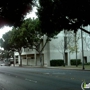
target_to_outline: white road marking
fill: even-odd
[[[37,83],[37,81],[34,82]]]
[[[60,76],[55,76],[58,77]]]
[[[58,74],[65,75],[65,73],[61,73],[59,72],[57,73],[51,73],[54,74]]]
[[[73,79],[75,78],[70,78]]]
[[[31,82],[37,83],[37,81],[28,79],[24,79]]]
[[[31,81],[36,83],[38,81],[31,80]]]
[[[43,73],[46,74],[51,74],[49,73]]]
[[[27,80],[29,79],[24,79]]]

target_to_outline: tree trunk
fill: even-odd
[[[41,62],[41,66],[43,66],[42,61],[42,54],[43,53],[39,52],[40,62]]]
[[[21,53],[19,51],[20,61],[20,65],[18,66],[22,67],[22,62]]]

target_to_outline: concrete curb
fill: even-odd
[[[84,69],[84,70],[81,68],[71,68],[65,67],[67,68],[61,67],[45,67],[48,68],[52,69],[50,68],[54,69],[58,69],[69,70],[75,70],[86,71],[90,71],[90,69]]]
[[[34,66],[23,66],[21,67],[17,65],[17,66],[14,67],[17,68],[40,68],[53,69],[58,69],[69,70],[73,70],[86,71],[90,71],[90,69],[85,69],[83,70],[82,68],[78,68],[68,67],[46,67]],[[10,66],[13,67],[15,66]]]

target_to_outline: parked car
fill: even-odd
[[[4,61],[5,66],[10,66],[10,60],[6,59]]]
[[[1,63],[3,64],[0,64],[0,66],[5,66],[5,63]]]
[[[8,62],[5,62],[5,66],[10,66],[10,61],[6,61]]]

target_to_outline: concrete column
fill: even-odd
[[[68,52],[68,66],[70,66],[70,52]]]
[[[35,52],[34,57],[35,66],[37,66],[36,54]]]
[[[26,58],[27,64],[28,66],[28,60],[27,55],[26,53]]]
[[[18,60],[20,66],[20,56],[18,54]]]
[[[14,67],[16,63],[16,57],[14,53]]]

